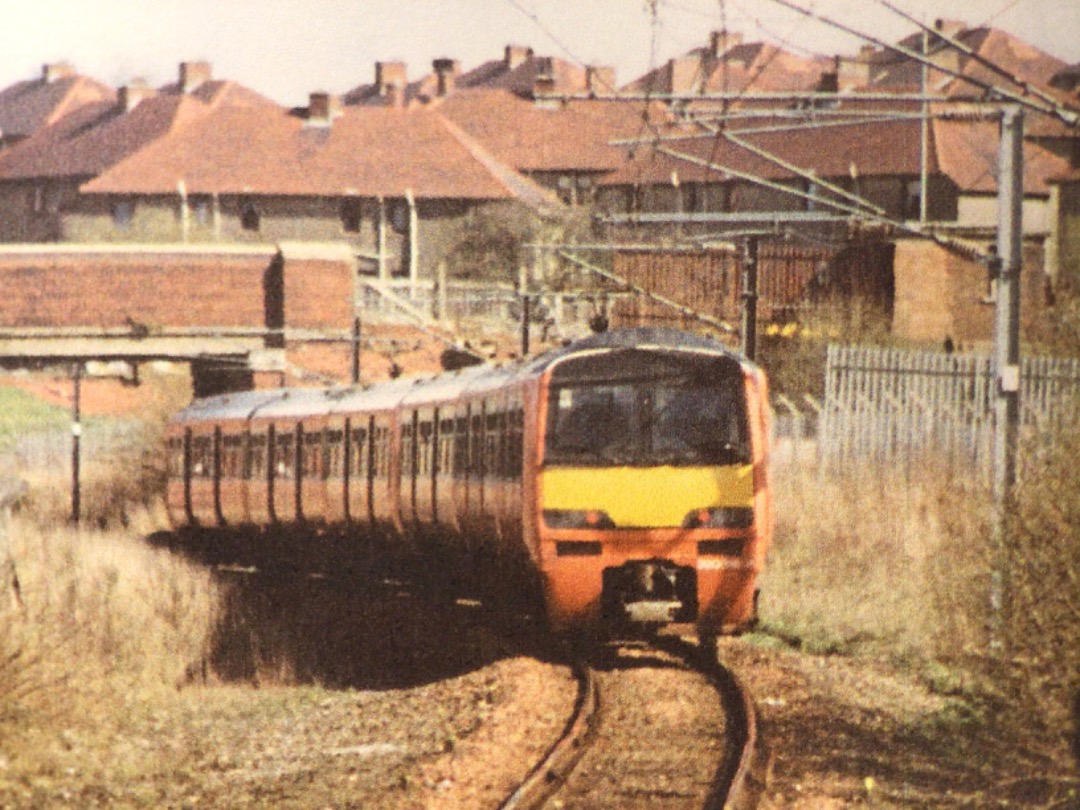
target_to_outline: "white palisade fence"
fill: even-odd
[[[996,382],[991,356],[928,352],[880,348],[830,346],[827,355],[824,402],[821,409],[818,438],[819,460],[826,468],[859,458],[897,466],[925,463],[957,469],[989,470],[992,460]],[[1080,360],[1031,356],[1021,361],[1021,425],[1027,436],[1052,429],[1056,420],[1074,412],[1080,402]]]

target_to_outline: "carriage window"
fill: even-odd
[[[302,475],[306,478],[318,478],[320,474],[320,462],[322,454],[322,433],[303,433],[302,458]]]
[[[455,421],[453,449],[452,469],[454,476],[461,477],[467,475],[468,447],[469,430],[467,416],[459,416]]]
[[[266,471],[265,461],[267,438],[265,434],[254,434],[249,437],[248,446],[246,478],[250,479],[262,477]]]
[[[340,430],[328,430],[324,437],[322,459],[322,470],[324,478],[341,478],[343,473],[344,439],[344,433]]]
[[[482,414],[474,414],[471,420],[469,458],[469,469],[471,474],[483,474],[484,456],[483,458],[485,436],[484,425],[484,419]]]
[[[367,467],[367,462],[369,450],[368,445],[368,431],[364,428],[358,428],[352,431],[351,454],[352,471],[358,479],[365,476]]]
[[[484,448],[483,467],[486,475],[494,477],[502,477],[501,450],[503,439],[501,428],[503,424],[502,412],[493,412],[486,415],[486,430],[484,442]]]
[[[388,476],[389,458],[389,450],[388,446],[389,431],[387,427],[383,426],[376,426],[373,431],[372,465],[373,469],[373,473],[375,477],[384,478]]]
[[[418,432],[417,475],[426,475],[430,473],[432,469],[433,444],[434,424],[431,420],[418,423]]]
[[[222,462],[221,466],[222,478],[237,479],[242,476],[244,465],[244,454],[243,449],[244,435],[225,435],[222,440]]]
[[[207,478],[211,477],[213,470],[213,444],[211,436],[197,436],[192,439],[191,446],[191,471],[192,477]]]
[[[401,446],[401,466],[402,476],[406,478],[410,477],[415,473],[413,468],[415,459],[414,452],[414,423],[411,419],[402,425],[401,435],[402,437]]]
[[[277,446],[275,456],[276,467],[275,472],[276,477],[284,479],[290,479],[294,476],[295,466],[295,459],[294,436],[290,434],[283,434],[277,436]]]

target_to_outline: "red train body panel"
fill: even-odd
[[[401,379],[364,388],[246,392],[197,401],[176,416],[169,426],[168,510],[174,526],[268,530],[303,527],[375,534],[407,547],[419,566],[455,558],[478,576],[536,588],[555,630],[656,627],[691,622],[703,638],[746,627],[754,618],[756,580],[771,542],[772,506],[768,475],[768,401],[762,370],[712,340],[664,330],[628,330],[597,335],[519,365],[479,366],[427,378]]]

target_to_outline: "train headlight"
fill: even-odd
[[[547,527],[553,529],[610,529],[615,528],[615,524],[605,512],[597,510],[570,510],[544,509],[543,514],[544,523]]]
[[[713,507],[694,510],[687,514],[682,523],[682,528],[691,529],[702,528],[739,529],[749,528],[753,524],[754,512],[753,507]]]

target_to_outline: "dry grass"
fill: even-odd
[[[940,692],[969,698],[1029,737],[1044,740],[1056,758],[1071,748],[1080,755],[1080,491],[1076,486],[1076,458],[1080,457],[1080,425],[1073,425],[1038,445],[1030,441],[1023,454],[1021,483],[1003,554],[995,553],[992,505],[987,481],[971,482],[924,467],[918,477],[907,477],[868,465],[826,477],[811,467],[782,469],[777,477],[777,539],[763,578],[762,617],[765,631],[813,652],[869,654],[904,663]],[[991,570],[1005,570],[1006,608],[997,614],[990,609]]]
[[[167,553],[147,546],[135,532],[88,531],[66,526],[45,530],[18,518],[8,525],[0,608],[0,724],[64,716],[75,706],[89,710],[98,702],[132,698],[145,690],[173,688],[188,666],[204,657],[215,613],[216,595],[208,574]]]
[[[837,475],[820,475],[813,467],[789,468],[777,477],[777,538],[763,581],[763,618],[769,630],[816,651],[863,651],[895,657],[936,658],[980,651],[984,648],[988,598],[986,528],[989,514],[984,492],[975,487],[967,488],[928,467],[917,481],[868,465]]]

